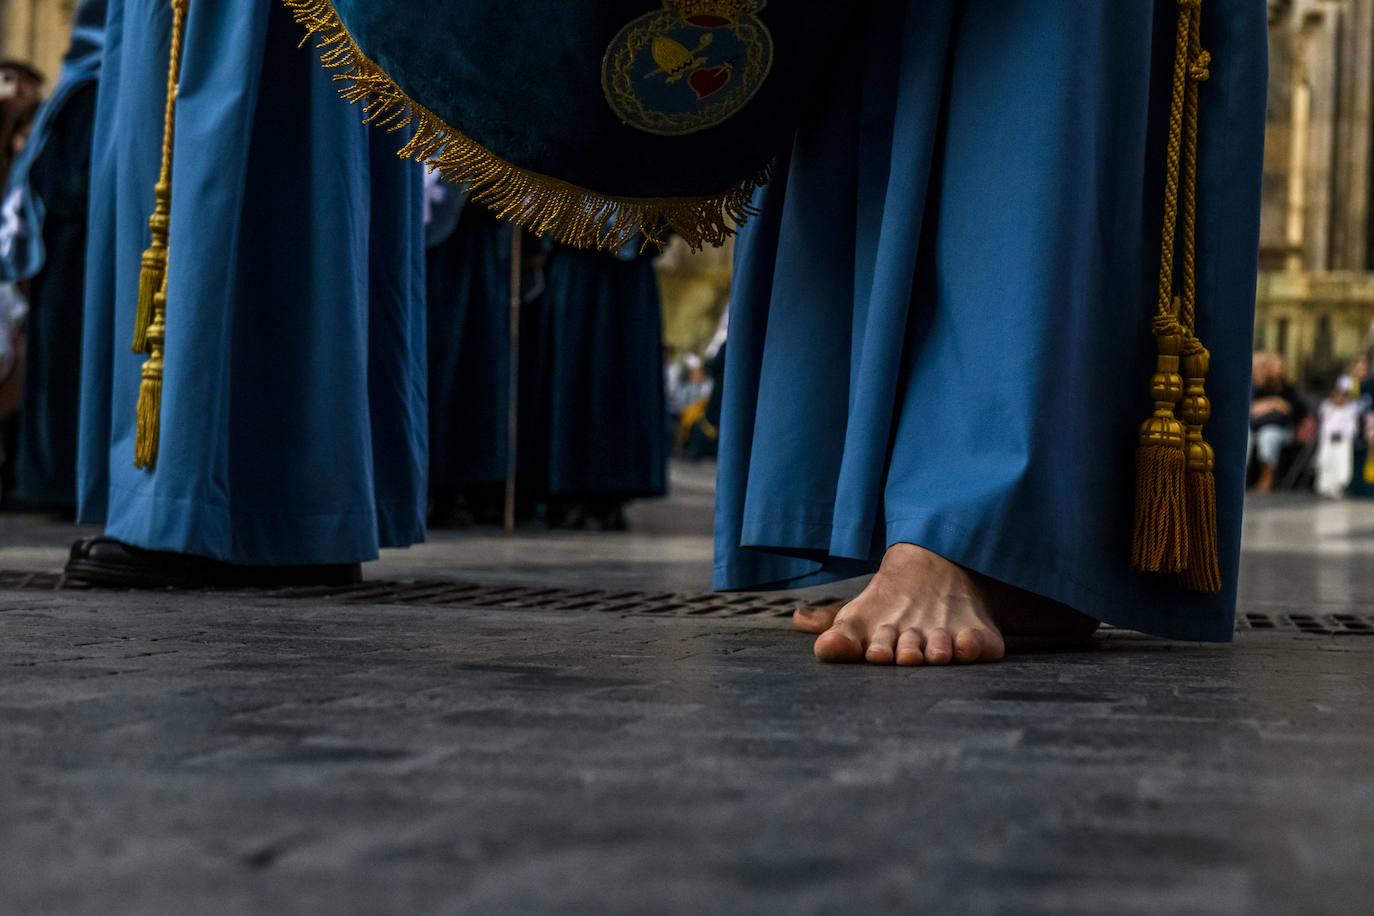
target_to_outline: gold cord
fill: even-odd
[[[1182,584],[1191,590],[1213,594],[1221,589],[1219,566],[1213,448],[1203,439],[1202,431],[1212,412],[1205,390],[1205,378],[1210,366],[1210,355],[1196,335],[1196,240],[1199,83],[1209,77],[1210,56],[1200,45],[1200,0],[1189,0],[1188,73],[1184,104],[1184,144],[1182,152],[1181,267],[1180,323],[1184,333],[1182,369],[1186,388],[1179,406],[1179,416],[1186,426],[1186,472],[1187,564],[1181,575]]]
[[[1167,154],[1158,300],[1154,326],[1159,354],[1151,388],[1156,405],[1155,414],[1142,426],[1138,451],[1135,528],[1131,565],[1137,570],[1175,574],[1186,588],[1204,593],[1220,590],[1217,538],[1213,449],[1202,439],[1202,429],[1211,414],[1204,384],[1211,357],[1196,336],[1196,234],[1198,131],[1198,82],[1207,79],[1210,57],[1200,44],[1200,0],[1179,0]],[[1174,294],[1175,253],[1179,258],[1179,295]]]
[[[159,448],[160,413],[164,360],[171,180],[176,103],[188,0],[171,0],[172,24],[159,180],[155,188],[156,204],[149,223],[153,233],[153,244],[143,255],[133,351],[149,353],[142,367],[137,409],[137,429],[134,465],[139,468],[155,467]]]

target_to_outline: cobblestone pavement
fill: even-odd
[[[1282,498],[1255,504],[1248,521],[1244,610],[1256,622],[1229,646],[1176,645],[1116,630],[1082,643],[1023,642],[1003,665],[936,671],[817,665],[806,640],[775,615],[694,616],[685,611],[479,608],[357,597],[0,590],[0,912],[19,914],[686,912],[1368,913],[1374,873],[1374,638],[1302,622],[1368,619],[1374,582],[1374,506]],[[701,520],[690,499],[703,471],[679,469],[679,504],[641,509],[637,536],[447,535],[417,553],[380,562],[372,578],[451,577],[608,588],[702,589]],[[0,568],[52,568],[72,530],[11,517],[0,528]],[[527,569],[512,545],[540,550]]]

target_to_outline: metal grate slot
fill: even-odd
[[[300,587],[248,590],[242,593],[284,600],[332,600],[353,605],[416,605],[481,609],[587,612],[668,617],[787,618],[800,603],[815,607],[837,604],[845,599],[827,596],[806,602],[786,593],[684,593],[539,585],[485,584],[456,580],[376,581],[340,586]],[[1237,631],[1265,631],[1314,636],[1374,635],[1374,615],[1344,611],[1331,613],[1311,612],[1269,613],[1248,611],[1237,616]],[[78,583],[66,583],[59,574],[0,570],[0,590],[24,591],[85,588]]]

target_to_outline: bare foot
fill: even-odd
[[[1098,622],[1067,607],[968,571],[921,547],[898,543],[887,550],[879,570],[859,596],[849,602],[796,608],[793,618],[794,628],[820,635],[815,644],[815,654],[824,661],[867,661],[873,664],[919,665],[997,661],[1006,652],[1002,633],[1073,636],[1092,634]]]
[[[978,584],[964,569],[923,548],[908,544],[897,544],[888,549],[878,571],[858,597],[836,609],[832,619],[817,639],[813,651],[822,660],[906,665],[962,663],[999,660],[1005,652],[1004,643]],[[830,608],[794,614],[795,624],[813,632],[821,629]]]

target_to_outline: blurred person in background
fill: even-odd
[[[10,100],[22,104],[41,99],[42,86],[45,81],[44,75],[29,63],[15,59],[0,60],[0,104]]]
[[[19,503],[74,516],[76,500],[76,465],[84,275],[91,145],[100,57],[103,42],[106,0],[84,0],[75,13],[72,40],[52,93],[44,100],[23,153],[14,161],[3,211],[10,216],[0,227],[0,277],[28,282],[30,311],[27,322],[27,368],[15,438],[13,499]]]
[[[28,64],[13,60],[0,61],[0,257],[12,244],[19,231],[19,216],[14,207],[7,204],[5,192],[14,163],[23,152],[39,107],[42,75]],[[29,308],[27,285],[9,271],[0,269],[0,421],[6,421],[14,415],[22,401],[27,347],[25,324]],[[13,424],[6,422],[0,440],[1,488],[7,494],[13,479],[12,455],[14,436]]]
[[[32,66],[22,61],[9,59],[0,61],[0,188],[12,162],[17,155],[42,95],[43,75]]]
[[[1374,384],[1370,377],[1370,362],[1367,356],[1362,355],[1353,360],[1348,371],[1341,376],[1338,382],[1345,381],[1349,383],[1350,397],[1363,403],[1364,411],[1374,410]]]
[[[1308,413],[1297,390],[1287,379],[1286,361],[1280,354],[1261,352],[1254,354],[1252,376],[1253,387],[1250,408],[1250,448],[1256,455],[1260,464],[1260,472],[1256,488],[1260,492],[1272,492],[1284,447],[1292,443],[1299,424]]]
[[[1315,491],[1320,495],[1331,498],[1339,498],[1343,496],[1353,477],[1353,457],[1355,440],[1359,432],[1363,412],[1361,402],[1353,398],[1353,381],[1344,374],[1337,382],[1329,396],[1319,406],[1319,434],[1316,461]]]

